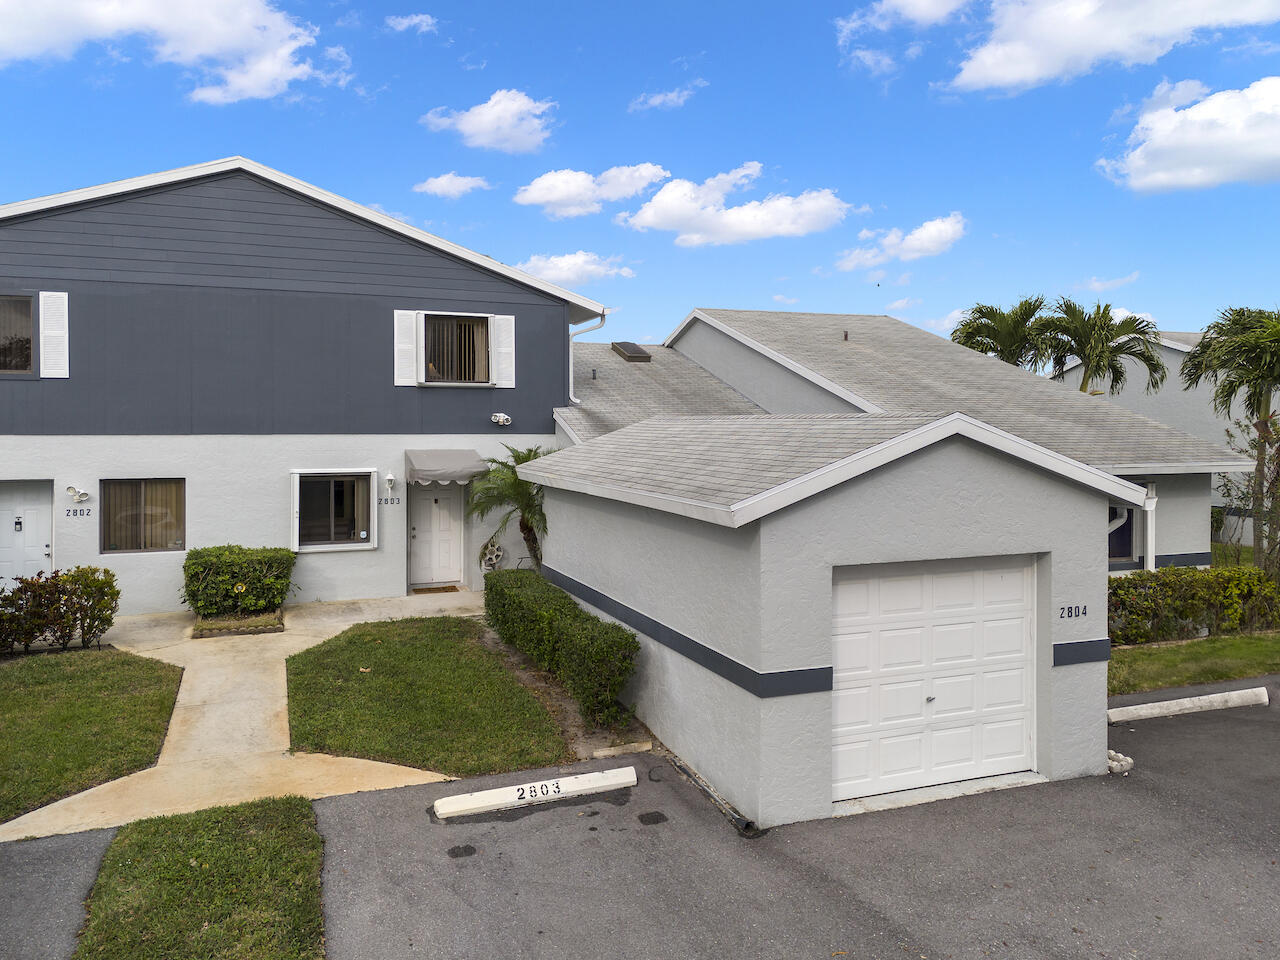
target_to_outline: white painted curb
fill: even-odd
[[[1108,722],[1116,723],[1233,707],[1255,705],[1267,705],[1269,701],[1267,687],[1257,687],[1248,689],[1113,708],[1107,711]]]
[[[633,766],[521,784],[441,798],[433,804],[434,814],[441,819],[470,815],[553,801],[630,787],[637,785],[637,774]]]

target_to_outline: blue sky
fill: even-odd
[[[502,260],[538,272],[616,308],[605,331],[611,339],[660,340],[693,306],[889,313],[941,333],[974,301],[1006,304],[1031,293],[1105,301],[1155,318],[1165,329],[1199,329],[1224,305],[1274,306],[1280,133],[1280,0],[1104,0],[1070,5],[1034,0],[884,0],[867,4],[727,5],[506,4],[120,0],[109,7],[93,0],[0,1],[0,88],[10,129],[27,132],[5,151],[0,169],[0,201],[16,200],[240,153]]]

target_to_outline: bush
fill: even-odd
[[[599,725],[617,722],[626,713],[617,700],[633,671],[639,644],[634,634],[617,624],[605,622],[583,611],[570,596],[530,570],[498,570],[485,575],[485,604],[487,620],[503,641],[529,655],[537,664],[553,672],[577,702],[584,720]]]
[[[1280,589],[1260,568],[1244,566],[1206,569],[1169,567],[1154,571],[1138,571],[1111,579],[1109,586],[1108,611],[1109,631],[1113,642],[1124,645],[1192,638],[1206,631],[1212,633],[1280,627]]]
[[[208,617],[276,610],[282,606],[291,588],[291,578],[296,555],[287,548],[248,548],[236,545],[188,549],[184,563],[184,586],[181,598],[198,616]]]
[[[79,567],[67,572],[38,573],[31,577],[15,578],[15,587],[0,595],[0,652],[10,652],[18,644],[27,652],[35,642],[45,642],[67,649],[78,634],[85,648],[101,637],[111,625],[118,607],[120,593],[112,571],[91,567]]]

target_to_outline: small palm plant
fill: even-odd
[[[1056,303],[1055,313],[1044,320],[1043,327],[1054,380],[1064,379],[1066,363],[1074,356],[1081,364],[1080,392],[1089,393],[1094,384],[1105,385],[1112,394],[1120,393],[1126,383],[1128,374],[1126,360],[1135,361],[1147,374],[1147,393],[1158,390],[1167,377],[1167,369],[1159,353],[1160,338],[1154,320],[1130,314],[1119,320],[1113,315],[1111,305],[1098,303],[1091,311],[1066,297]]]
[[[543,506],[544,494],[541,486],[521,479],[517,473],[517,467],[552,451],[536,446],[520,450],[505,444],[510,459],[486,458],[491,467],[487,473],[474,479],[470,485],[467,508],[468,515],[482,520],[494,511],[505,511],[491,539],[495,542],[504,533],[512,519],[516,519],[530,557],[537,568],[541,568],[540,538],[546,535],[547,524]]]
[[[1042,314],[1045,304],[1044,296],[1025,298],[1008,310],[996,306],[979,303],[970,308],[951,333],[951,339],[958,344],[994,357],[1012,365],[1036,370],[1045,360],[1046,341],[1041,330]]]

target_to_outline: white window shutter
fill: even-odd
[[[417,386],[419,371],[419,362],[418,313],[411,310],[394,310],[394,386]]]
[[[502,388],[514,388],[516,368],[515,345],[515,317],[507,315],[495,315],[490,318],[490,355],[492,377],[495,386]]]
[[[39,330],[40,374],[41,378],[69,378],[69,295],[64,292],[39,292]]]
[[[291,472],[291,510],[290,533],[290,548],[294,553],[298,552],[300,544],[299,526],[300,520],[300,474],[296,472]]]

